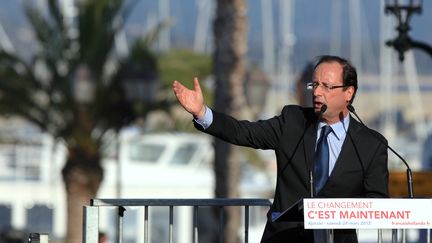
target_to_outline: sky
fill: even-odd
[[[317,1],[307,0],[263,0],[272,3],[273,27],[273,35],[275,39],[274,52],[278,53],[284,44],[283,36],[289,34],[293,52],[291,58],[294,71],[299,72],[312,57],[331,52],[331,43],[340,43],[340,52],[331,54],[338,54],[350,59],[350,33],[353,28],[350,24],[355,14],[360,16],[361,29],[355,42],[357,47],[366,49],[362,51],[366,69],[376,73],[379,48],[386,48],[380,38],[380,15],[384,12],[378,0],[358,0],[354,1],[336,0],[321,0]],[[207,51],[211,51],[212,42],[211,38],[213,11],[207,12],[198,9],[200,4],[208,3],[211,8],[215,6],[215,1],[207,0],[137,0],[128,20],[127,36],[132,38],[149,30],[158,20],[158,9],[165,2],[169,1],[170,14],[173,21],[170,30],[171,47],[185,47],[192,48],[196,38],[197,25],[205,26],[205,38]],[[0,5],[0,22],[8,35],[19,51],[24,55],[28,54],[35,45],[29,40],[31,33],[26,26],[26,22],[21,5],[25,2],[43,2],[43,0],[1,0]],[[248,7],[247,11],[249,24],[249,49],[248,54],[251,63],[261,65],[263,58],[263,43],[268,44],[270,40],[263,36],[262,0],[247,0]],[[423,2],[423,11],[421,15],[414,15],[410,23],[412,28],[411,37],[416,40],[425,42],[432,45],[432,32],[430,26],[432,22],[432,0]],[[431,70],[432,58],[421,51],[415,51],[421,72]],[[279,30],[281,16],[290,17],[293,22],[293,28],[291,33],[285,33]],[[292,10],[286,9],[281,13],[281,8],[280,2],[291,2]],[[350,11],[350,3],[357,3],[356,11]],[[340,33],[340,38],[336,38],[335,31]],[[333,23],[335,18],[339,20]],[[205,20],[207,24],[201,24]],[[393,34],[396,36],[396,29]],[[394,29],[394,26],[388,27]]]

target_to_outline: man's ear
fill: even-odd
[[[355,89],[354,88],[353,86],[349,86],[345,92],[345,98],[348,104],[349,103],[352,101],[354,94]]]

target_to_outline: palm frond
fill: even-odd
[[[81,60],[86,64],[98,75],[102,72],[104,64],[114,47],[114,42],[115,36],[123,25],[122,20],[119,14],[123,8],[123,1],[115,0],[117,1],[102,0],[98,1],[83,1],[80,6],[79,9],[78,23],[80,32],[79,40]],[[120,21],[120,24],[115,23]]]
[[[32,7],[26,5],[25,9],[27,18],[31,21],[29,21],[32,26],[33,31],[34,29],[35,36],[44,53],[45,53],[47,57],[56,58],[64,46],[62,46],[59,29],[55,28],[52,23],[45,18],[41,13]]]

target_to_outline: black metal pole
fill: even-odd
[[[397,51],[399,55],[399,60],[402,62],[404,59],[404,53],[409,50],[415,48],[424,51],[432,57],[432,47],[426,43],[419,41],[413,40],[409,37],[409,33],[410,29],[409,22],[414,13],[421,14],[422,10],[421,3],[416,5],[411,4],[409,5],[400,5],[396,2],[392,5],[386,6],[385,11],[387,13],[393,14],[396,18],[398,22],[398,26],[396,28],[398,35],[395,39],[386,42],[387,46],[393,47]]]
[[[430,55],[431,59],[432,57],[432,47],[429,45],[423,42],[411,40],[410,46],[413,48],[416,48],[422,50]]]

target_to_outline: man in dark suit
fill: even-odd
[[[388,197],[387,141],[378,133],[363,126],[349,115],[348,105],[352,103],[357,90],[357,76],[355,68],[345,59],[335,56],[320,56],[314,68],[313,80],[307,85],[313,95],[313,107],[306,108],[294,105],[285,106],[280,114],[270,119],[255,122],[239,121],[232,117],[214,111],[205,106],[198,80],[195,77],[193,90],[188,89],[175,80],[172,88],[180,104],[194,116],[195,126],[200,130],[233,144],[261,149],[274,149],[277,159],[277,181],[273,203],[267,215],[268,219],[262,238],[261,243],[312,242],[321,242],[324,238],[315,231],[291,226],[286,222],[274,222],[273,219],[300,199],[309,197],[342,198],[365,197]],[[349,230],[334,230],[334,242],[357,242],[357,237],[354,229]],[[319,140],[320,136],[324,138],[326,149],[322,149]],[[318,155],[320,150],[326,150],[325,155]],[[325,157],[324,168],[321,161],[321,157]],[[328,130],[325,136],[322,130]]]

